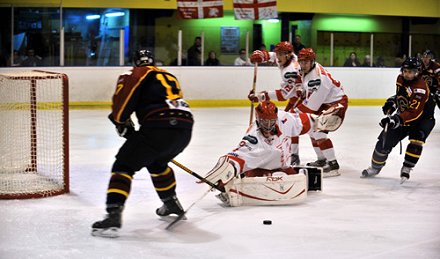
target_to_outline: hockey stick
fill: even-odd
[[[293,108],[297,108],[296,107],[301,99],[302,98],[297,98],[297,99],[293,105],[291,105],[290,101],[286,106],[284,111],[287,112]]]
[[[257,72],[258,64],[256,61],[254,64],[254,70],[253,79],[252,90],[254,94],[256,90],[256,86]],[[253,121],[254,109],[254,104],[251,100],[251,105],[250,118],[249,125],[251,125]]]
[[[383,131],[382,147],[382,149],[385,149],[386,140],[388,129],[388,123],[386,123],[386,124]],[[386,116],[389,117],[390,117],[391,109],[388,109],[386,113]]]
[[[197,203],[205,197],[208,193],[212,191],[214,187],[211,187],[198,199],[191,204],[185,211],[174,220],[170,223],[168,225],[165,229],[168,230],[170,230],[173,226],[184,218],[185,218],[186,213]]]
[[[191,170],[185,166],[181,164],[173,159],[171,162],[182,169],[186,172],[192,175],[201,181],[218,190],[221,192],[222,192],[226,191],[222,188],[207,180],[203,177]]]

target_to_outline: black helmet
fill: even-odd
[[[434,54],[431,50],[427,49],[423,52],[422,56],[430,56],[430,58],[434,58]]]
[[[421,65],[421,63],[417,57],[409,57],[402,63],[401,67],[401,71],[403,71],[403,69],[419,70]]]
[[[136,51],[133,58],[133,62],[136,67],[154,65],[154,57],[152,52],[148,50],[139,50],[137,51]]]

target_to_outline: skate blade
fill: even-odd
[[[409,179],[405,177],[401,177],[400,185],[401,184],[402,184],[408,180]]]
[[[163,216],[157,215],[161,218],[160,219],[167,222],[171,222],[175,220],[181,216],[179,215],[175,214],[172,214]],[[187,219],[186,215],[182,215],[184,216],[179,219],[180,220],[187,220]]]
[[[91,235],[94,236],[109,238],[115,238],[119,237],[119,228],[113,227],[105,229],[92,229],[92,231]]]
[[[338,170],[332,170],[334,171],[324,172],[323,174],[323,178],[326,178],[339,176],[341,175]]]

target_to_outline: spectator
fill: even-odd
[[[29,49],[27,52],[27,56],[26,59],[23,60],[23,62],[21,62],[21,66],[30,67],[40,66],[42,62],[42,58],[40,56],[36,55],[33,49]]]
[[[383,57],[381,56],[380,55],[377,59],[376,66],[379,67],[386,67],[384,62],[385,62]]]
[[[250,60],[246,56],[246,50],[244,49],[240,49],[239,53],[239,57],[236,58],[234,62],[234,65],[237,66],[250,66],[251,64]]]
[[[12,61],[12,56],[10,57],[9,58],[7,62],[7,66],[13,67],[20,66],[21,66],[21,62],[23,61],[17,50],[14,50],[13,55],[13,59]]]
[[[208,57],[205,62],[205,65],[208,66],[218,66],[220,65],[220,61],[218,60],[216,56],[216,52],[214,51],[210,51]]]
[[[294,51],[295,54],[298,55],[299,51],[304,48],[306,47],[302,44],[301,40],[301,36],[300,35],[296,35],[293,43]]]
[[[398,53],[395,58],[395,62],[394,66],[397,67],[401,67],[402,63],[406,60],[407,57],[406,54],[400,53]]]
[[[362,66],[365,67],[376,67],[376,64],[373,62],[371,65],[371,59],[370,55],[365,55],[364,60]]]
[[[182,52],[182,54],[181,65],[184,66],[188,65],[188,63],[187,56],[185,52]],[[176,58],[168,65],[173,66],[177,66],[178,64],[178,59]]]
[[[361,66],[361,65],[357,57],[357,54],[355,52],[351,52],[349,56],[346,60],[343,66],[346,67],[357,67]]]
[[[201,64],[201,37],[196,37],[194,43],[188,50],[188,65],[191,66],[200,66]]]
[[[0,50],[0,67],[5,67],[7,66],[7,62],[6,57],[3,53],[4,52]]]

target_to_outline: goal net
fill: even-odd
[[[35,71],[20,71],[0,74],[0,199],[19,199],[45,197],[69,192],[68,157],[68,77],[64,74],[33,70]]]

